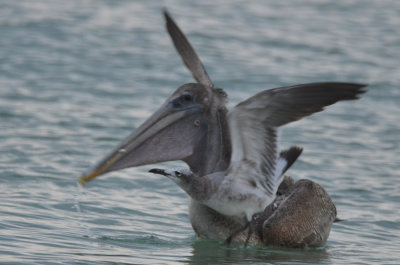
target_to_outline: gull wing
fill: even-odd
[[[231,180],[238,181],[242,184],[248,184],[249,186],[262,185],[270,195],[274,195],[280,183],[282,170],[277,169],[277,136],[276,132],[278,127],[287,123],[298,120],[304,117],[323,110],[325,106],[331,105],[340,100],[350,100],[357,99],[360,94],[366,92],[362,89],[366,85],[347,83],[312,83],[288,87],[284,87],[263,91],[240,103],[232,110],[229,113],[229,126],[231,135],[232,149],[231,162],[228,171],[227,180]]]
[[[273,126],[264,118],[270,115],[266,109],[260,110],[250,110],[246,109],[245,105],[238,105],[233,110],[228,113],[229,127],[231,135],[232,149],[231,161],[225,180],[240,183],[240,185],[246,185],[250,187],[263,187],[271,197],[276,193],[275,187],[279,186],[275,177],[275,172],[277,157],[277,138],[276,127]]]
[[[214,86],[203,65],[200,60],[195,51],[188,40],[180,29],[165,9],[164,14],[166,22],[166,27],[169,34],[172,40],[177,51],[178,52],[187,68],[190,70],[194,78],[197,82],[209,87],[214,87]]]
[[[342,100],[354,100],[359,98],[360,95],[366,91],[362,89],[367,86],[364,84],[329,82],[317,83],[302,84],[288,87],[284,87],[267,90],[261,92],[238,104],[238,107],[249,112],[258,112],[262,111],[264,119],[272,126],[277,127],[302,118],[321,111],[327,106]]]

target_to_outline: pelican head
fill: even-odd
[[[150,117],[132,134],[119,144],[97,164],[79,178],[79,182],[83,184],[98,176],[109,172],[131,167],[166,161],[181,160],[185,161],[191,168],[205,168],[201,161],[205,161],[204,156],[206,150],[211,151],[215,147],[205,145],[207,137],[220,134],[220,130],[221,126],[215,126],[218,121],[218,115],[225,115],[226,111],[225,105],[226,95],[223,90],[205,86],[199,83],[189,83],[183,85],[177,89],[155,113]],[[217,145],[219,150],[222,145]],[[220,159],[216,156],[216,160]]]

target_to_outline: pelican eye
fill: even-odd
[[[177,98],[175,98],[172,102],[172,106],[175,108],[180,108],[184,106],[189,103],[193,102],[193,96],[191,94],[185,93],[187,94],[183,94]]]
[[[193,100],[193,96],[190,94],[184,94],[180,97],[183,101],[187,102],[191,102]]]
[[[174,172],[177,177],[181,177],[182,175],[182,173],[178,171],[176,171]]]

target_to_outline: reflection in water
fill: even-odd
[[[266,262],[271,263],[293,262],[300,263],[311,263],[318,264],[330,262],[330,255],[325,248],[315,249],[291,249],[271,247],[254,246],[250,246],[244,249],[243,244],[234,244],[229,247],[221,246],[219,241],[203,240],[196,240],[192,245],[192,255],[189,259],[189,264],[231,264],[242,263],[248,261],[253,264],[258,263],[266,264]]]

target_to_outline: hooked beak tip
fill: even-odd
[[[78,178],[78,182],[80,186],[84,186],[85,185],[87,181],[86,182],[85,177],[86,176],[82,175]]]
[[[81,175],[78,179],[78,183],[82,186],[83,186],[88,182],[99,175],[100,175],[99,171],[97,170],[95,170],[89,173],[90,174],[85,174]]]
[[[94,169],[92,169],[89,173],[81,175],[78,179],[78,183],[83,186],[85,184],[91,180],[102,174],[106,173],[107,171],[110,167],[112,165],[122,156],[121,154],[123,153],[119,152],[115,154],[113,154],[113,156],[111,158],[102,163]]]

